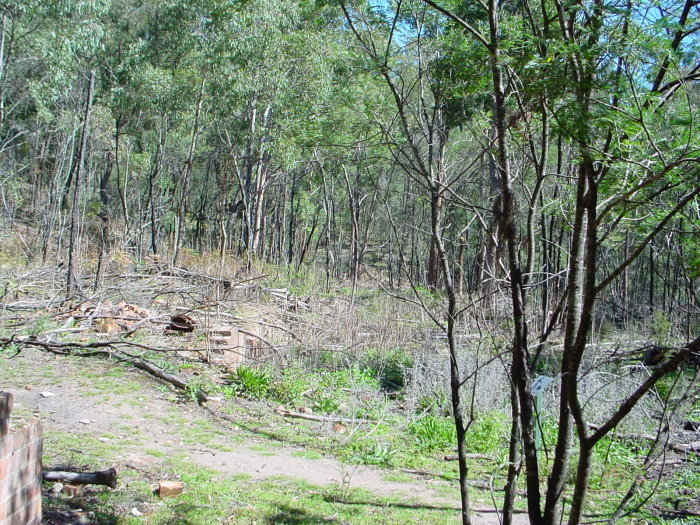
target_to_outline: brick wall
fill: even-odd
[[[13,401],[12,394],[0,392],[0,525],[41,525],[41,460],[43,439],[41,425],[38,420],[20,422],[10,427],[10,416]]]

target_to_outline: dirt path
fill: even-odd
[[[138,372],[128,370],[110,377],[110,365],[103,362],[89,361],[89,374],[76,370],[75,363],[36,352],[24,352],[22,358],[3,362],[3,368],[0,372],[0,389],[13,393],[17,408],[37,414],[43,421],[45,436],[56,430],[74,435],[77,449],[82,436],[91,436],[105,442],[112,441],[120,446],[118,462],[137,468],[157,469],[159,460],[153,454],[165,456],[175,453],[186,453],[191,462],[229,474],[245,474],[254,479],[281,476],[304,480],[315,485],[361,488],[383,497],[392,496],[409,498],[417,503],[459,509],[458,499],[444,496],[445,488],[454,484],[447,481],[418,478],[407,481],[390,481],[386,479],[390,471],[345,464],[330,457],[308,458],[303,449],[265,440],[255,441],[231,425],[214,424],[215,438],[199,443],[181,439],[190,426],[200,424],[212,424],[211,415],[193,403],[173,404],[170,393]],[[499,523],[496,513],[485,505],[477,504],[472,522],[476,525],[491,525]],[[527,517],[518,514],[516,524],[527,524]]]

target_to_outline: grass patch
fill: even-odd
[[[314,460],[323,458],[323,455],[316,451],[312,450],[296,450],[291,453],[291,457],[296,457],[310,459]]]

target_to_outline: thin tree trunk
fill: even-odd
[[[109,181],[114,164],[114,158],[109,150],[106,156],[106,164],[104,173],[100,181],[100,189],[99,194],[101,203],[101,207],[98,216],[101,222],[100,239],[100,248],[94,285],[94,290],[97,290],[101,281],[104,269],[105,260],[111,244],[109,231],[110,227],[110,221],[109,206],[110,202],[109,193]]]
[[[95,80],[96,70],[92,68],[90,76],[86,100],[85,111],[81,133],[81,140],[78,154],[77,171],[74,187],[71,213],[67,276],[67,293],[68,297],[72,297],[75,293],[78,286],[78,278],[76,270],[80,253],[79,239],[80,227],[80,203],[81,189],[83,182],[91,113],[92,107],[92,100]]]
[[[176,226],[174,244],[174,251],[172,260],[172,264],[176,265],[179,257],[181,244],[185,234],[186,226],[185,215],[186,205],[189,189],[190,176],[192,171],[193,159],[200,131],[200,118],[203,101],[204,89],[206,81],[204,76],[201,81],[197,101],[195,107],[194,120],[189,149],[188,154],[179,183],[180,189],[180,197],[178,201],[177,210]]]
[[[512,523],[514,506],[517,489],[517,480],[520,468],[521,455],[520,452],[521,434],[520,429],[520,415],[518,395],[518,391],[514,384],[511,384],[511,429],[509,445],[508,467],[507,480],[504,489],[503,518],[502,525],[511,525]]]

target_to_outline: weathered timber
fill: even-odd
[[[111,488],[116,488],[117,484],[117,473],[114,467],[106,470],[93,472],[79,472],[51,470],[42,471],[42,478],[44,481],[59,482],[68,482],[72,484],[83,485],[91,484],[107,486]]]

